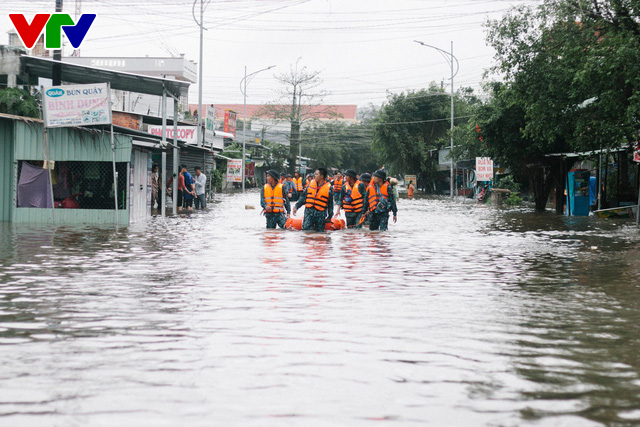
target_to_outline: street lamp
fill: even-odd
[[[442,54],[446,61],[450,64],[451,70],[451,129],[450,152],[449,154],[451,158],[450,177],[450,192],[452,200],[454,196],[453,157],[452,157],[453,148],[453,138],[454,116],[454,78],[457,74],[459,70],[459,63],[457,59],[453,54],[453,41],[451,41],[451,52],[447,52],[437,47],[426,44],[420,41],[414,40],[418,44],[435,49]],[[455,61],[457,68],[454,75],[453,61]],[[449,58],[445,55],[451,56]]]
[[[247,68],[245,65],[245,73],[244,77],[240,82],[240,89],[244,96],[243,128],[242,155],[242,165],[241,169],[242,183],[242,192],[245,193],[245,173],[246,163],[245,159],[246,141],[246,99],[247,97],[246,92],[246,88],[248,81],[247,79],[249,78],[249,80],[259,73],[270,69],[276,67],[273,64],[272,66],[259,70],[247,75]]]

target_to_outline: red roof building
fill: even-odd
[[[357,105],[319,105],[312,108],[311,114],[318,119],[334,119],[348,121],[356,121]],[[235,111],[241,120],[244,110],[244,104],[214,104],[216,114],[216,118],[223,119],[225,110],[229,109]],[[263,118],[267,119],[271,117],[260,114],[266,105],[256,104],[247,104],[246,109],[247,117]],[[189,110],[192,115],[198,108],[198,104],[189,104]],[[285,105],[277,107],[286,108]],[[203,104],[203,108],[207,105],[208,104]]]

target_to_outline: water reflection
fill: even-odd
[[[592,218],[571,219],[521,210],[501,210],[435,199],[399,200],[399,222],[383,233],[357,229],[323,234],[264,229],[264,219],[244,206],[255,202],[257,195],[222,195],[209,211],[124,227],[28,227],[2,224],[0,246],[0,356],[4,362],[0,375],[0,418],[9,425],[200,425],[279,425],[298,421],[312,425],[362,425],[391,421],[395,424],[492,425],[634,424],[640,422],[640,303],[638,298],[640,234],[635,226]]]

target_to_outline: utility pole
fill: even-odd
[[[59,63],[53,63],[52,76],[52,82],[53,86],[57,86],[61,85],[62,79],[61,61],[62,49],[56,49],[53,53],[53,59]],[[63,11],[63,0],[56,0],[55,12],[59,13]]]
[[[452,200],[454,197],[454,163],[452,155],[453,149],[453,139],[454,117],[454,78],[457,74],[459,70],[459,63],[457,59],[453,54],[453,41],[451,41],[451,51],[449,52],[434,46],[426,44],[420,41],[415,40],[413,41],[423,46],[432,48],[440,52],[450,65],[451,69],[451,128],[450,151],[449,156],[451,160],[450,175],[450,193]],[[457,68],[454,75],[454,59],[456,63]],[[449,57],[445,56],[449,54]]]
[[[454,78],[453,59],[450,60],[451,67],[451,118],[450,153],[451,160],[450,183],[450,190],[452,201],[454,197],[454,161],[452,156],[453,150],[453,140],[454,118]],[[451,59],[454,58],[453,51],[453,41],[451,41]]]
[[[198,0],[195,0],[192,8],[192,13],[194,20],[200,27],[200,40],[199,63],[198,103],[198,113],[197,136],[197,145],[198,147],[202,146],[202,100],[203,78],[203,32],[204,28],[203,23],[204,9],[203,0],[200,0],[200,21],[197,20],[195,16],[195,6]]]
[[[76,23],[77,23],[82,14],[82,0],[75,0],[75,10],[74,19]],[[74,50],[72,56],[76,57],[80,57],[80,47],[77,48],[79,49]]]

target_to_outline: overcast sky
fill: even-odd
[[[203,103],[243,103],[239,85],[247,65],[248,73],[274,65],[274,69],[259,74],[248,86],[248,104],[275,101],[277,85],[273,75],[289,70],[300,57],[300,65],[321,73],[324,89],[329,92],[324,103],[366,105],[370,103],[379,105],[386,99],[387,93],[426,87],[432,81],[449,83],[450,69],[446,59],[436,50],[418,45],[412,40],[420,40],[449,52],[453,40],[454,55],[459,59],[460,70],[454,81],[454,87],[467,86],[479,90],[483,71],[493,63],[493,50],[486,45],[484,24],[489,18],[498,19],[513,5],[540,3],[534,0],[296,0],[210,0],[205,0],[204,65]],[[82,0],[82,12],[98,15],[82,45],[81,56],[176,56],[182,53],[197,63],[199,55],[199,28],[192,18],[193,0]],[[12,28],[7,13],[49,13],[55,10],[55,0],[1,0],[0,5],[0,26],[5,32]],[[77,0],[64,0],[64,12],[74,15]],[[197,103],[197,83],[190,90],[190,103]],[[195,0],[197,17],[200,0]]]

